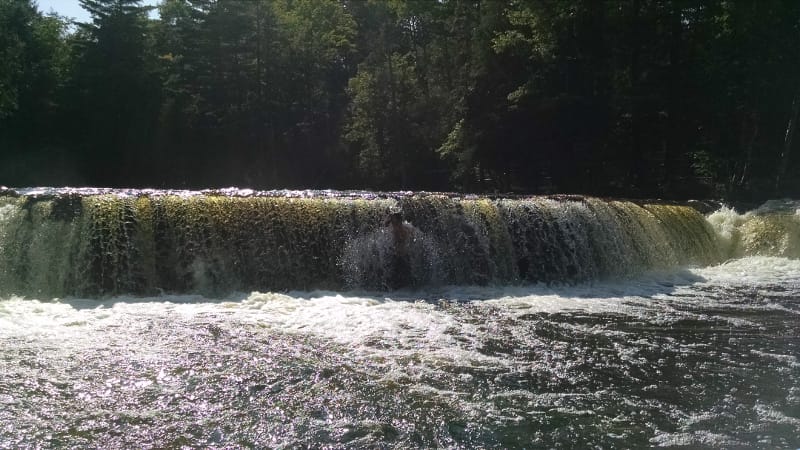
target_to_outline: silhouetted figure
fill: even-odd
[[[385,220],[384,225],[390,228],[390,232],[392,237],[392,246],[387,269],[388,273],[387,280],[387,287],[391,289],[397,289],[402,287],[411,285],[413,281],[411,267],[409,259],[409,250],[410,242],[412,238],[413,228],[410,224],[404,222],[403,217],[401,212],[389,212]]]
[[[395,248],[399,251],[403,253],[407,252],[408,242],[412,229],[411,225],[403,222],[402,212],[392,212],[387,215],[384,225],[390,227],[394,241]]]

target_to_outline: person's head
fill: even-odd
[[[394,226],[398,226],[402,225],[403,220],[402,213],[398,211],[393,212],[389,212],[386,217],[384,225],[386,226],[390,225]]]

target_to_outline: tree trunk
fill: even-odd
[[[800,112],[800,91],[795,93],[793,98],[792,107],[789,119],[787,125],[784,139],[784,143],[781,155],[776,172],[775,187],[776,194],[780,194],[780,190],[782,181],[787,169],[792,147],[793,139],[796,127],[798,116],[798,112]]]
[[[759,125],[760,117],[756,112],[752,112],[743,117],[742,122],[742,126],[741,139],[744,150],[744,157],[741,163],[741,171],[734,173],[733,188],[739,193],[743,192],[745,186],[749,180],[749,172],[752,161],[754,146],[759,134]]]

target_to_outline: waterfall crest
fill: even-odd
[[[643,271],[683,265],[705,265],[722,261],[734,254],[720,227],[689,206],[654,202],[637,202],[572,196],[499,198],[437,194],[391,194],[320,192],[210,192],[48,190],[0,194],[0,290],[23,295],[111,295],[123,293],[193,292],[216,293],[229,291],[352,288],[389,289],[439,284],[561,283],[630,275]],[[402,211],[411,232],[401,254],[383,222],[389,209]],[[738,223],[737,248],[757,246],[744,239],[756,227],[754,219]],[[400,257],[407,266],[405,280],[398,284],[395,263]]]

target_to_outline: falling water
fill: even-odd
[[[391,231],[382,225],[388,209],[401,209],[412,230],[409,253],[411,269],[410,286],[555,282],[574,282],[640,273],[645,270],[720,261],[720,255],[713,231],[701,214],[687,206],[580,198],[549,198],[489,199],[428,194],[383,196],[335,193],[225,193],[131,191],[89,192],[56,190],[0,197],[0,260],[3,264],[0,282],[6,293],[56,295],[96,295],[172,293],[222,293],[247,290],[385,288],[391,275],[388,265],[394,250]]]
[[[773,200],[749,213],[723,207],[706,217],[688,205],[575,197],[489,198],[438,194],[220,191],[213,192],[25,189],[0,196],[0,448],[273,448],[277,447],[380,448],[799,448],[800,437],[800,203]],[[409,268],[405,285],[396,284],[397,241],[385,222],[387,211],[402,211],[409,238],[402,255]]]

